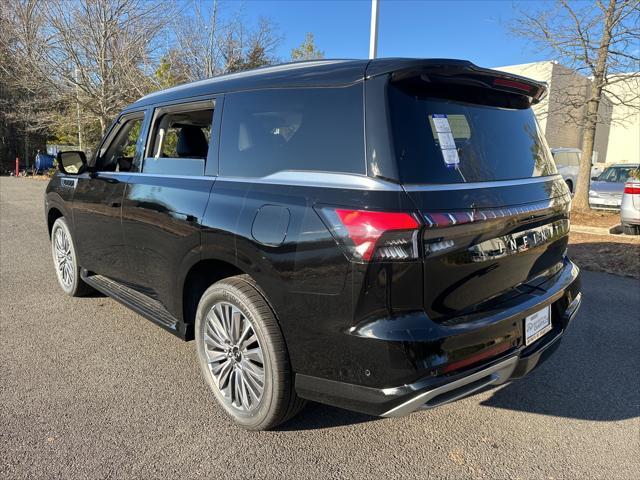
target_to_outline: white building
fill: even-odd
[[[546,82],[549,88],[547,97],[534,107],[538,120],[551,148],[568,147],[581,148],[583,129],[581,125],[585,112],[586,97],[591,85],[591,80],[553,61],[545,61],[526,64],[498,67],[496,69]],[[635,108],[626,106],[615,105],[605,93],[599,109],[599,121],[596,131],[596,138],[594,148],[594,161],[600,163],[640,163],[640,99],[637,94],[640,90],[640,78],[619,76],[622,80],[612,84],[609,88],[615,96],[628,101],[635,98]],[[572,102],[580,106],[571,106]]]

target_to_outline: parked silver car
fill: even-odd
[[[562,176],[573,195],[577,183],[581,153],[580,149],[572,148],[553,148],[551,151],[558,171]]]
[[[589,203],[591,208],[602,209],[616,210],[620,209],[625,182],[629,179],[632,173],[640,167],[640,164],[617,164],[607,168],[598,177],[592,178],[589,194]]]
[[[621,223],[625,234],[640,235],[640,179],[637,178],[625,183],[624,191],[621,204]]]

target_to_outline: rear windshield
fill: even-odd
[[[532,110],[483,105],[465,102],[458,95],[455,100],[441,97],[431,97],[391,85],[389,92],[390,110],[394,144],[400,177],[402,183],[456,183],[494,181],[529,178],[554,174],[556,170],[551,154],[539,129]]]
[[[622,167],[609,167],[603,171],[603,173],[598,177],[598,181],[611,182],[618,183],[625,182],[631,178],[633,173],[634,174],[637,167],[631,166],[624,166]]]

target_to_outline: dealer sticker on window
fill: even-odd
[[[431,118],[438,140],[439,145],[443,156],[444,162],[447,167],[456,168],[460,162],[451,127],[448,118],[446,114],[432,114]]]

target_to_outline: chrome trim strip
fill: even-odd
[[[542,183],[562,179],[561,174],[555,174],[547,176],[522,179],[498,181],[479,182],[469,183],[437,184],[405,184],[404,189],[409,192],[418,191],[433,191],[456,190],[481,189],[529,184]]]
[[[65,188],[70,188],[74,189],[76,188],[78,179],[73,177],[69,177],[63,176],[61,179],[61,186]]]
[[[478,385],[473,388],[447,398],[446,401],[437,404],[437,406],[457,400],[489,385],[495,385],[506,382],[512,374],[516,367],[519,358],[517,355],[492,366],[452,382],[422,393],[401,404],[382,414],[381,417],[398,417],[406,415],[416,410],[424,407],[428,402],[436,397],[487,377],[487,382]]]
[[[98,172],[101,174],[115,176],[139,176],[169,178],[202,179],[254,184],[269,184],[291,186],[304,186],[334,188],[342,188],[364,190],[389,191],[404,191],[401,185],[388,181],[363,175],[325,172],[284,170],[264,177],[252,177],[210,176],[203,175],[199,176],[129,172]]]
[[[582,292],[579,292],[571,303],[566,310],[564,315],[568,318],[568,322],[572,321],[577,313],[581,305],[582,299]]]
[[[258,178],[242,177],[218,177],[218,181],[240,182],[244,183],[267,184],[335,188],[342,188],[363,190],[402,191],[402,186],[392,182],[364,175],[328,172],[302,171],[285,170],[263,177]]]
[[[117,176],[125,176],[156,177],[165,178],[188,179],[215,180],[219,177],[214,176],[200,175],[185,175],[163,174],[148,173],[136,172],[96,172],[100,175]]]

